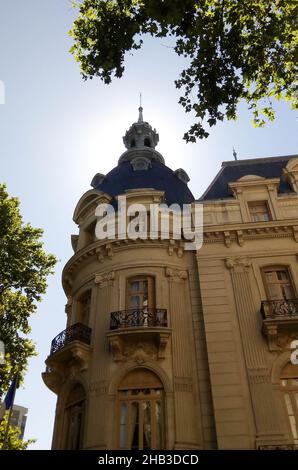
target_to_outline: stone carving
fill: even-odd
[[[115,278],[115,272],[113,271],[109,271],[111,272],[106,272],[98,274],[95,275],[95,281],[94,279],[95,284],[98,284],[100,288],[105,287],[109,285],[111,285]]]
[[[132,343],[128,344],[124,347],[122,359],[124,361],[134,361],[139,365],[150,360],[157,360],[157,348],[152,344],[144,342],[140,342],[138,343]]]
[[[229,231],[225,231],[224,234],[224,241],[226,246],[229,247],[230,247],[231,243],[231,235]]]
[[[186,171],[181,168],[180,168],[176,170],[175,169],[174,173],[180,180],[186,184],[191,180],[186,172]]]
[[[151,161],[149,158],[145,157],[136,157],[131,160],[131,164],[133,168],[134,171],[148,170],[152,166]]]
[[[106,176],[100,173],[97,173],[93,178],[91,182],[91,186],[94,188],[95,188],[103,182]]]
[[[245,257],[242,257],[238,258],[226,258],[226,267],[229,269],[234,270],[245,271],[251,266],[251,262],[249,258]]]
[[[181,281],[186,280],[188,277],[188,272],[185,270],[174,269],[172,268],[167,267],[165,272],[166,276],[170,278],[170,280]]]

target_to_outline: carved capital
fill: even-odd
[[[115,272],[113,271],[109,271],[111,272],[106,272],[98,274],[95,275],[95,281],[94,279],[95,284],[98,284],[100,288],[105,287],[112,284],[115,278]]]
[[[171,281],[175,280],[176,281],[183,281],[187,279],[188,278],[188,274],[186,270],[183,270],[175,269],[167,267],[165,270],[165,273],[167,277],[169,277]]]
[[[242,258],[226,258],[226,267],[231,270],[234,271],[243,272],[248,270],[251,265],[251,263],[250,259],[245,257],[240,257]]]

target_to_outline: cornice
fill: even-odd
[[[182,258],[184,254],[184,240],[179,240],[167,239],[163,240],[159,239],[148,239],[144,240],[140,239],[136,240],[128,239],[120,240],[117,239],[111,240],[98,241],[91,244],[75,253],[68,261],[65,266],[62,273],[62,280],[63,286],[66,292],[70,291],[73,284],[73,276],[81,267],[84,262],[93,258],[96,259],[100,264],[106,260],[113,260],[115,253],[125,250],[129,247],[129,249],[140,249],[141,247],[156,248],[165,248],[169,257],[170,257],[176,254],[178,258]]]
[[[298,243],[298,219],[290,219],[292,220],[274,221],[255,223],[232,224],[207,226],[204,227],[204,243],[208,244],[211,243],[222,243],[229,247],[231,246],[232,242],[236,242],[239,246],[243,246],[246,241],[262,239],[281,238],[292,238]]]

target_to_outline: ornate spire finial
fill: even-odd
[[[138,111],[139,109],[139,115],[138,122],[141,123],[143,122],[143,113],[142,115],[143,110],[142,105],[142,96],[140,92],[140,105]]]

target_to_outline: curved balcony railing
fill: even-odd
[[[110,320],[110,330],[114,330],[122,328],[139,327],[168,327],[167,316],[167,309],[147,308],[142,309],[130,309],[112,312]]]
[[[91,337],[91,328],[81,323],[77,323],[70,326],[60,333],[52,340],[51,347],[50,356],[56,352],[61,349],[65,346],[73,341],[77,340],[89,345]]]
[[[261,306],[261,313],[264,319],[270,319],[282,317],[298,317],[298,299],[283,299],[279,300],[262,301]]]

